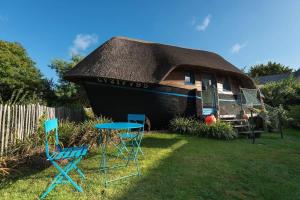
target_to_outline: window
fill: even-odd
[[[205,91],[203,90],[208,90],[210,88],[214,87],[215,83],[213,76],[214,75],[208,74],[206,74],[206,73],[202,75],[202,90]]]
[[[231,91],[231,85],[230,80],[227,76],[225,79],[224,77],[223,84],[223,91]]]
[[[186,85],[194,85],[195,83],[195,76],[193,72],[186,72],[185,74],[185,78],[184,81]]]

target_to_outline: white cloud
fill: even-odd
[[[201,31],[205,31],[208,26],[210,23],[211,19],[211,15],[207,15],[203,20],[202,23],[195,26],[196,30]],[[195,24],[197,22],[194,22],[194,26]]]
[[[98,36],[95,34],[77,34],[73,42],[73,45],[70,47],[69,52],[71,55],[75,55],[80,53],[80,52],[84,51],[88,48],[94,44],[96,44],[98,41]]]
[[[246,41],[245,43],[242,44],[238,43],[234,44],[231,48],[231,53],[236,53],[236,54],[240,52],[242,48],[246,47],[247,45]]]

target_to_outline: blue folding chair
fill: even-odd
[[[76,183],[72,179],[68,174],[73,169],[78,172],[81,178],[86,179],[82,171],[76,166],[82,159],[86,155],[89,147],[85,145],[80,147],[61,148],[59,144],[58,133],[58,123],[57,119],[50,119],[52,120],[47,120],[44,124],[46,138],[45,143],[45,150],[47,158],[57,169],[59,172],[54,178],[43,194],[39,197],[42,199],[46,197],[58,184],[71,183],[75,187],[78,192],[83,192],[82,188]],[[52,132],[56,133],[55,134],[55,147],[52,152],[49,148],[49,137]],[[66,160],[69,162],[64,167],[59,165],[58,160]]]
[[[120,140],[120,146],[122,146],[118,148],[119,154],[118,152],[118,157],[120,154],[124,155],[123,151],[124,152],[125,151],[129,152],[128,148],[127,147],[126,140],[128,140],[132,141],[130,144],[135,146],[137,149],[137,153],[141,153],[144,158],[144,154],[141,148],[141,143],[144,133],[144,127],[143,125],[142,130],[140,130],[138,134],[131,131],[135,131],[133,130],[128,130],[126,131],[128,132],[119,134]],[[127,116],[128,122],[130,122],[139,123],[145,125],[145,122],[146,118],[144,114],[128,114],[128,118]]]

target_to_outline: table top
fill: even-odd
[[[105,123],[97,124],[94,126],[98,129],[112,129],[116,130],[125,129],[131,129],[140,128],[144,126],[143,124],[138,123],[122,122],[114,122],[110,123]]]

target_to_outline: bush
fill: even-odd
[[[91,119],[95,119],[96,117],[92,109],[93,108],[84,108],[84,110],[86,118],[90,120]]]
[[[288,105],[296,105],[300,103],[300,83],[292,77],[289,78],[281,81],[275,82],[271,82],[266,84],[261,88],[261,92],[263,93],[265,97],[264,102],[274,107],[278,107],[280,104],[284,106],[285,110],[286,109]]]
[[[212,125],[207,125],[201,122],[194,118],[193,118],[176,117],[170,121],[170,130],[177,133],[191,135],[196,135],[202,137],[212,138],[219,139],[230,140],[236,138],[237,138],[237,133],[234,131],[232,126],[228,123],[218,121]]]
[[[77,146],[85,144],[89,145],[91,147],[95,146],[97,144],[99,137],[99,130],[95,128],[95,125],[101,123],[111,122],[111,119],[110,119],[103,117],[98,117],[98,118],[87,120],[83,122],[78,125],[76,130],[71,136],[69,140],[69,144],[70,146],[75,145]]]
[[[289,107],[288,116],[289,117],[291,118],[289,122],[290,122],[290,124],[292,127],[300,129],[300,105],[293,105],[295,106],[291,106]]]
[[[204,137],[220,139],[229,140],[237,138],[237,134],[233,129],[233,128],[230,124],[225,122],[217,121],[217,122],[211,125],[201,124],[201,125],[198,131],[198,135]]]
[[[23,165],[31,166],[35,168],[45,168],[49,163],[46,159],[44,142],[45,142],[44,122],[46,118],[45,116],[42,116],[39,121],[39,126],[36,133],[29,137],[24,138],[24,140],[17,140],[5,157],[0,158],[0,177],[9,176],[11,171],[15,171]],[[79,146],[85,144],[89,145],[90,148],[97,144],[97,141],[99,137],[99,130],[95,129],[95,124],[108,122],[112,120],[103,117],[99,117],[91,120],[88,120],[81,123],[77,124],[73,122],[66,121],[60,122],[58,128],[60,145],[63,147],[72,146]],[[55,144],[55,135],[53,132],[48,138],[50,144]],[[1,184],[1,177],[0,182]]]
[[[170,121],[170,130],[176,132],[177,132],[181,134],[194,134],[196,131],[196,129],[199,124],[199,122],[194,118],[176,117]]]
[[[59,134],[59,140],[62,146],[69,146],[71,139],[72,138],[74,134],[78,134],[80,131],[80,124],[75,124],[74,122],[64,121],[60,123],[59,124],[58,130]]]

